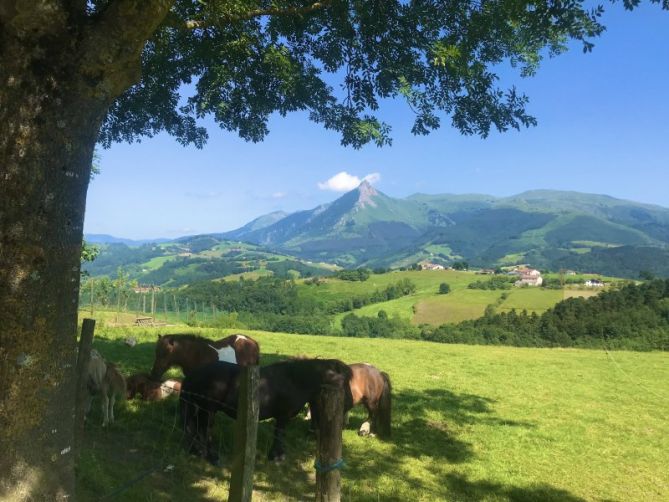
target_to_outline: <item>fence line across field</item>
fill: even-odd
[[[212,321],[222,314],[230,313],[216,305],[214,297],[198,300],[188,297],[178,296],[171,292],[161,291],[157,286],[146,286],[132,290],[123,285],[119,286],[115,281],[111,281],[109,285],[101,288],[99,281],[90,276],[87,283],[82,286],[79,304],[82,310],[87,310],[92,317],[97,310],[116,314],[117,318],[122,314],[133,314],[142,321],[135,324],[141,326],[151,326],[158,322],[164,323],[175,322],[207,322]]]

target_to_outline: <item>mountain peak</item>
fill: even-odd
[[[357,188],[358,196],[358,200],[356,205],[360,207],[364,207],[367,205],[371,205],[372,207],[376,207],[376,203],[373,201],[373,197],[378,195],[379,193],[371,184],[368,180],[363,180]]]

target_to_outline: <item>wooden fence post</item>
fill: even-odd
[[[85,318],[83,321],[79,343],[76,369],[77,375],[76,400],[75,417],[75,448],[80,448],[84,431],[85,405],[88,392],[87,386],[88,372],[88,368],[95,326],[95,319]]]
[[[255,464],[259,410],[258,384],[259,380],[259,367],[255,365],[241,368],[239,393],[235,429],[234,448],[228,502],[247,502],[251,500],[253,491],[253,475]]]
[[[339,502],[341,498],[341,476],[340,469],[343,464],[342,453],[342,433],[344,414],[344,392],[342,388],[330,385],[322,385],[317,405],[318,409],[318,449],[315,466],[316,470],[316,502]]]

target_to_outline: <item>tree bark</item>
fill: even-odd
[[[74,497],[73,456],[74,375],[80,259],[86,193],[97,132],[105,108],[81,95],[78,82],[68,75],[64,54],[54,55],[55,51],[68,49],[51,39],[36,52],[28,53],[15,44],[4,45],[0,78],[0,182],[3,186],[0,201],[0,318],[3,324],[0,336],[0,435],[2,447],[0,498],[59,500]]]
[[[45,0],[1,1],[0,6],[0,321],[0,500],[74,500],[74,431],[76,339],[81,247],[86,196],[93,154],[101,122],[112,101],[139,79],[140,51],[171,6],[174,0],[115,0],[97,21],[85,15],[86,2]]]

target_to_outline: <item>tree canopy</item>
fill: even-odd
[[[535,124],[535,118],[526,112],[527,97],[510,88],[500,88],[496,66],[509,62],[525,76],[534,74],[542,58],[565,52],[571,39],[580,42],[584,51],[592,49],[592,40],[605,29],[599,22],[603,7],[587,10],[581,1],[456,0],[374,1],[323,0],[319,1],[198,1],[178,0],[142,50],[142,79],[114,102],[100,131],[100,141],[107,146],[118,140],[133,141],[165,130],[182,143],[202,146],[208,135],[197,119],[211,115],[224,130],[236,131],[245,140],[260,141],[267,133],[270,114],[306,110],[311,120],[340,133],[342,144],[358,147],[370,142],[381,145],[390,143],[390,127],[378,118],[379,104],[385,98],[403,98],[414,115],[412,133],[425,134],[439,127],[446,116],[461,133],[487,136],[493,127],[500,131]],[[91,16],[103,15],[111,1],[91,1]]]

